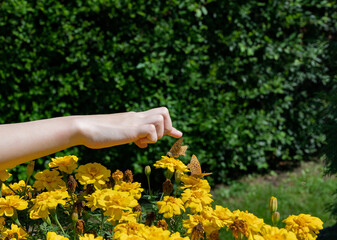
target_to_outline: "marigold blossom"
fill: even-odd
[[[97,203],[105,209],[104,215],[109,216],[109,221],[115,221],[120,220],[123,215],[123,212],[126,211],[132,212],[132,208],[138,205],[138,201],[134,199],[134,197],[125,192],[122,192],[110,189],[105,189],[99,197],[97,201]]]
[[[1,170],[0,173],[0,178],[1,182],[3,182],[7,180],[12,174],[9,173],[8,170]]]
[[[159,211],[157,212],[163,214],[164,218],[170,218],[174,215],[180,215],[181,213],[181,211],[185,211],[185,209],[183,205],[183,201],[181,199],[172,197],[170,196],[165,196],[163,200],[164,201],[158,201],[157,203]]]
[[[178,232],[176,232],[172,234],[169,238],[169,240],[188,240],[191,238],[187,237],[181,237],[180,233]]]
[[[191,212],[194,213],[200,212],[202,211],[204,207],[209,206],[213,200],[211,197],[212,195],[203,190],[195,190],[187,189],[181,194],[181,198],[184,203],[185,208],[190,208]]]
[[[184,175],[181,177],[181,181],[182,181],[184,185],[179,188],[184,189],[188,188],[192,190],[201,190],[201,189],[209,193],[211,189],[211,188],[207,180],[193,177],[193,176]]]
[[[84,236],[79,236],[79,240],[103,240],[103,237],[99,236],[97,237],[96,238],[94,234],[84,234]]]
[[[27,239],[25,238],[29,236],[28,235],[22,228],[15,224],[11,224],[11,228],[10,229],[6,229],[6,230],[2,232],[2,236],[4,240],[5,239],[9,236],[13,236],[13,235],[15,236],[16,234],[18,240],[19,239]]]
[[[4,183],[2,186],[2,196],[14,195],[17,193],[21,195],[20,193],[21,193],[25,190],[30,199],[32,195],[31,192],[32,190],[33,192],[33,188],[29,185],[26,186],[26,185],[25,181],[21,180],[19,182],[10,184],[8,188]],[[14,193],[13,191],[14,189]]]
[[[261,235],[262,236],[256,235],[255,234],[254,240],[293,240],[297,240],[295,233],[287,231],[286,229],[282,228],[280,229],[276,227],[273,227],[269,225],[265,224],[261,229],[260,233]]]
[[[48,191],[52,191],[60,188],[64,186],[65,186],[65,182],[62,180],[62,176],[60,176],[58,171],[56,170],[50,170],[47,169],[43,171],[36,173],[34,177],[35,177],[36,180],[32,187],[36,188],[38,190],[42,190],[47,189]]]
[[[113,229],[114,233],[114,239],[119,240],[145,240],[145,238],[141,236],[143,235],[143,234],[146,230],[146,226],[143,224],[131,222],[127,223],[123,223],[119,224]]]
[[[141,198],[141,194],[144,190],[145,189],[141,188],[140,189],[141,183],[135,182],[121,182],[121,183],[114,186],[114,190],[130,193],[129,194],[132,196],[137,200]]]
[[[319,233],[319,230],[323,229],[323,223],[319,218],[311,216],[312,215],[306,214],[299,214],[298,216],[294,215],[291,215],[283,221],[286,225],[285,228],[289,231],[294,232],[299,240],[313,240],[317,238],[317,234]]]
[[[189,170],[185,164],[181,161],[177,159],[168,157],[167,156],[163,156],[162,155],[161,160],[156,161],[156,162],[153,166],[157,168],[160,168],[167,169],[173,173],[176,170],[178,170],[182,172],[188,172]]]
[[[84,185],[93,184],[97,189],[101,189],[102,185],[103,185],[108,181],[111,174],[111,173],[112,172],[102,165],[98,163],[87,163],[89,164],[81,165],[77,170],[77,174],[76,172],[75,176],[80,183],[80,184]]]
[[[55,210],[58,204],[65,205],[69,199],[70,197],[66,189],[67,188],[63,188],[58,190],[47,192],[42,193],[38,195],[37,196],[36,198],[31,200],[34,205],[33,206],[30,210],[30,218],[32,219],[47,218],[50,213],[50,210]]]
[[[254,236],[258,234],[264,224],[264,220],[260,218],[259,218],[252,214],[246,211],[235,210],[235,211],[231,212],[234,214],[231,217],[233,222],[229,227],[232,231],[234,238],[238,238],[243,235],[248,238],[248,240],[254,239]]]
[[[9,217],[14,215],[16,209],[17,210],[23,210],[27,208],[28,206],[28,202],[16,195],[9,195],[11,196],[7,196],[4,198],[0,198],[0,216],[2,216],[4,215]]]
[[[46,238],[46,240],[69,240],[69,238],[59,235],[58,235],[54,232],[48,232]]]
[[[78,157],[73,155],[68,155],[68,156],[52,158],[52,162],[49,163],[49,167],[52,168],[56,168],[61,171],[70,174],[72,174],[73,170],[74,170],[78,167],[77,166]]]

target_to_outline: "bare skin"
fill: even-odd
[[[19,164],[51,154],[76,145],[84,145],[93,149],[105,148],[133,142],[140,148],[146,148],[148,144],[155,143],[165,135],[168,135],[177,138],[181,137],[182,133],[173,127],[168,109],[163,107],[141,112],[130,112],[113,114],[95,115],[75,116],[61,117],[22,123],[6,124],[0,125],[0,171],[8,168],[12,168]]]

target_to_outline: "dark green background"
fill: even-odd
[[[337,6],[335,1],[197,1],[193,0],[147,1],[112,1],[22,1],[3,1],[0,6],[0,123],[10,123],[77,114],[112,113],[126,111],[140,111],[159,106],[168,106],[175,126],[184,132],[184,141],[189,147],[186,163],[193,152],[203,164],[204,171],[214,171],[213,179],[217,182],[224,182],[243,173],[253,171],[265,171],[287,161],[298,161],[316,155],[324,142],[324,132],[320,127],[327,104],[326,95],[336,81],[335,73],[336,63],[333,50],[336,46]],[[82,163],[95,161],[103,163],[112,169],[118,167],[123,170],[129,167],[139,173],[146,164],[152,164],[167,152],[174,139],[165,137],[156,144],[145,150],[129,145],[100,150],[91,150],[83,147],[73,148],[59,154],[77,154]],[[40,166],[47,157],[39,161]]]

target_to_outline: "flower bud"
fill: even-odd
[[[176,170],[175,175],[175,181],[178,185],[181,181],[181,177],[185,174],[184,173],[178,170]]]
[[[277,198],[276,198],[272,196],[269,201],[269,210],[272,214],[273,213],[277,211]]]
[[[146,176],[149,176],[151,173],[151,167],[148,165],[147,165],[144,170]]]
[[[166,177],[167,179],[171,179],[174,173],[175,172],[171,172],[168,168],[166,172]]]
[[[30,161],[27,166],[26,172],[27,174],[27,178],[28,178],[33,175],[35,165],[35,161]]]
[[[75,211],[73,212],[71,217],[73,222],[77,222],[78,218],[78,213]]]
[[[41,219],[49,225],[51,225],[51,220],[49,216],[45,217],[47,218],[43,218]]]
[[[278,212],[274,212],[272,215],[272,219],[273,225],[275,225],[279,222],[280,218],[280,213]]]

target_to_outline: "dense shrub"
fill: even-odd
[[[208,169],[215,171],[216,180],[224,181],[226,176],[233,176],[241,171],[262,170],[275,165],[281,160],[298,160],[316,153],[324,140],[324,134],[315,127],[320,121],[320,113],[325,107],[323,98],[319,93],[324,92],[332,82],[328,48],[336,39],[336,3],[332,1],[197,1],[193,0],[149,1],[140,0],[134,1],[101,0],[93,1],[5,1],[1,4],[0,67],[0,123],[19,122],[72,114],[110,113],[131,110],[138,111],[159,106],[168,106],[175,125],[184,132],[185,143],[192,145],[189,153],[195,153]],[[145,151],[130,145],[103,150],[96,150],[73,148],[67,153],[79,154],[83,161],[97,160],[110,161],[112,166],[127,167],[132,163],[138,172],[144,164],[153,163],[159,152],[165,153],[167,144],[174,141],[166,137],[159,143],[150,147]]]

